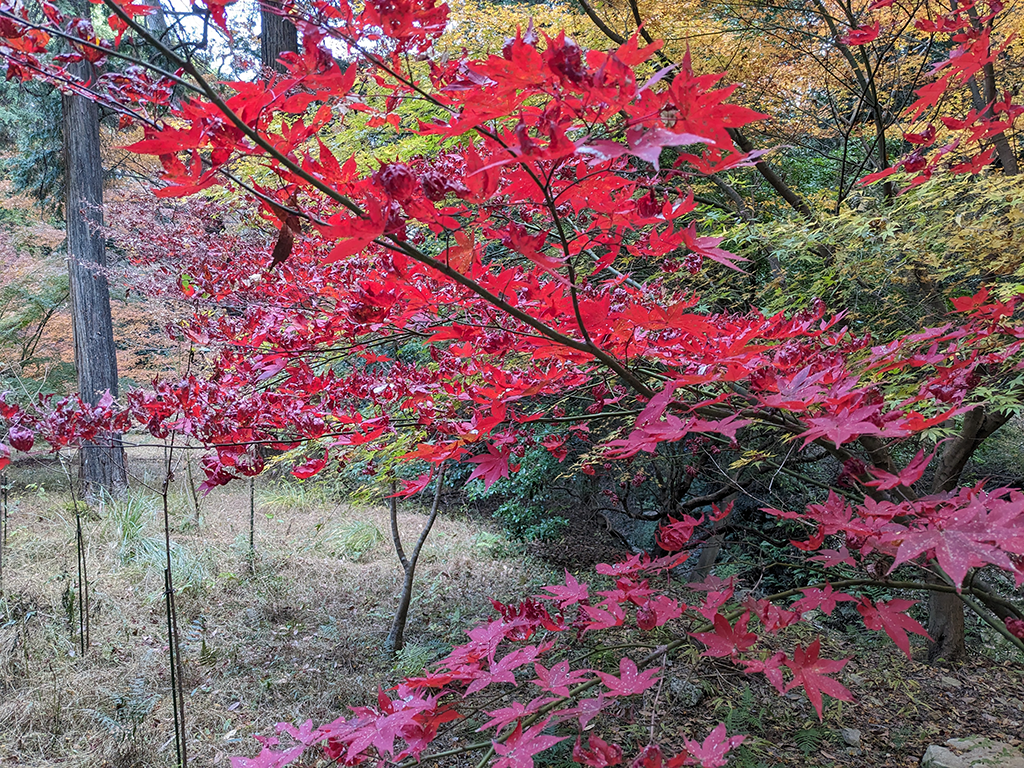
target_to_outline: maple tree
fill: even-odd
[[[282,751],[268,738],[260,757],[234,759],[237,766],[286,766],[314,744],[343,764],[426,758],[443,725],[459,717],[458,701],[497,684],[522,687],[524,700],[488,713],[491,736],[457,751],[481,750],[501,766],[533,766],[535,756],[584,730],[615,698],[638,695],[658,684],[658,661],[694,640],[783,692],[802,687],[820,717],[826,696],[851,697],[836,677],[845,662],[822,658],[819,638],[804,646],[781,636],[807,612],[855,602],[867,628],[887,633],[909,655],[908,633],[925,634],[902,599],[871,601],[861,587],[914,589],[963,601],[1022,651],[1019,609],[986,588],[977,571],[991,566],[1024,582],[1024,494],[1012,488],[956,487],[959,474],[935,468],[963,466],[980,438],[1004,425],[1013,410],[987,411],[986,386],[1013,381],[1023,362],[1016,299],[996,300],[984,290],[957,300],[945,324],[881,340],[856,331],[819,301],[792,313],[733,312],[704,306],[686,278],[712,270],[741,275],[746,262],[705,229],[690,181],[764,161],[742,145],[738,132],[766,117],[731,100],[737,88],[696,70],[689,55],[662,67],[660,45],[633,35],[609,52],[583,49],[567,36],[522,29],[496,54],[476,60],[428,57],[449,10],[430,0],[353,7],[323,0],[290,12],[302,36],[302,52],[282,55],[283,73],[268,80],[215,83],[138,24],[147,6],[104,0],[117,41],[100,40],[88,25],[41,1],[38,18],[20,3],[2,0],[0,43],[10,77],[41,80],[106,103],[144,133],[129,149],[158,158],[163,173],[155,195],[170,226],[123,216],[117,226],[134,233],[133,256],[150,270],[142,291],[188,297],[197,310],[173,333],[207,354],[206,369],[93,404],[76,396],[28,404],[0,398],[8,430],[0,461],[40,439],[56,449],[139,427],[158,437],[185,435],[211,448],[203,460],[207,489],[264,470],[263,444],[306,451],[294,475],[310,478],[359,449],[380,446],[400,433],[414,435],[402,459],[425,463],[426,472],[404,482],[404,496],[422,492],[442,465],[467,464],[486,487],[514,471],[527,446],[563,456],[567,440],[591,441],[583,472],[689,440],[715,440],[727,447],[767,436],[800,456],[814,450],[842,465],[845,488],[801,509],[768,510],[808,532],[792,545],[822,569],[822,583],[769,596],[737,595],[737,584],[710,578],[694,586],[696,599],[652,586],[652,577],[682,564],[699,525],[728,517],[730,509],[666,520],[658,535],[664,557],[641,555],[597,569],[613,587],[597,591],[573,577],[518,605],[495,604],[498,616],[468,631],[469,640],[425,672],[332,724],[279,727],[298,743]],[[441,148],[434,155],[361,168],[353,157],[338,157],[325,140],[335,119],[364,114],[380,128],[434,137]],[[949,23],[954,45],[910,111],[929,114],[998,48],[982,26],[998,16],[994,5],[984,23],[965,12]],[[564,657],[575,636],[635,625],[640,632],[675,626],[678,636],[645,658],[620,657],[616,672],[573,665]],[[1020,109],[1006,106],[959,116],[956,172],[978,172],[993,156],[984,142],[1011,126]],[[719,725],[702,741],[686,739],[668,760],[655,742],[641,747],[635,765],[721,765],[742,739]],[[236,193],[277,230],[273,246],[223,225],[225,207],[208,200],[173,201],[217,188]],[[84,57],[98,67],[118,59],[120,42],[147,40],[177,71],[144,65],[78,82],[64,66]],[[954,156],[950,144],[929,150],[938,133],[919,141],[918,157],[878,171],[877,180],[908,170],[910,185]],[[895,449],[957,422],[974,427],[944,449],[897,466]],[[626,750],[596,736],[572,751],[586,765],[616,765]],[[843,34],[846,47],[868,45],[879,28],[870,19]],[[557,403],[567,392],[588,393],[588,413],[566,413]],[[400,110],[405,100],[429,107],[414,127]],[[210,1],[210,19],[226,30],[225,4]],[[47,46],[59,38],[73,49],[53,55]],[[898,565],[920,577],[896,581]],[[941,479],[924,492],[926,471]]]

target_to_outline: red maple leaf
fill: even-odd
[[[785,690],[783,679],[782,666],[786,658],[784,653],[779,651],[764,660],[756,659],[746,659],[739,661],[745,667],[745,673],[750,674],[762,673],[779,693],[783,694]]]
[[[678,618],[686,611],[686,606],[665,595],[658,595],[652,599],[648,600],[637,609],[637,619],[640,629],[649,630],[665,624],[672,619]]]
[[[767,633],[774,634],[800,620],[800,613],[783,609],[768,600],[755,600],[749,598],[744,602],[744,606],[752,610],[757,615]]]
[[[631,768],[662,768],[663,764],[663,754],[659,745],[655,744],[647,744],[641,751],[631,764]]]
[[[849,691],[841,684],[827,675],[841,670],[849,660],[828,660],[819,658],[820,646],[820,639],[816,639],[806,650],[798,645],[791,660],[786,660],[785,664],[792,671],[794,678],[786,686],[787,691],[799,686],[803,686],[820,719],[823,719],[823,710],[822,693],[826,694],[834,698],[852,702],[853,698]]]
[[[926,456],[922,448],[913,459],[898,475],[893,475],[876,467],[869,469],[876,479],[866,481],[865,485],[876,487],[882,490],[890,490],[899,486],[912,487],[923,475],[925,470],[935,455],[935,451]]]
[[[659,170],[659,161],[662,149],[666,146],[680,146],[698,144],[713,144],[712,140],[688,133],[677,133],[660,128],[645,129],[641,127],[635,127],[627,130],[627,141],[630,153],[652,164],[655,170]]]
[[[746,272],[735,264],[737,262],[750,261],[748,259],[718,247],[724,238],[704,237],[697,236],[696,229],[696,221],[681,231],[686,246],[690,251],[703,257],[709,258],[733,270],[743,273]]]
[[[818,609],[827,615],[831,614],[838,602],[844,602],[857,601],[854,597],[842,592],[834,592],[831,584],[826,583],[824,588],[806,588],[801,590],[805,596],[791,605],[791,610],[798,613],[804,613],[811,610]]]
[[[826,568],[835,567],[839,565],[845,565],[854,566],[856,564],[846,547],[842,547],[838,550],[833,550],[829,549],[819,550],[818,554],[809,558],[809,560],[819,562]]]
[[[492,445],[487,445],[487,452],[470,458],[465,461],[478,464],[467,480],[468,482],[480,476],[484,479],[485,490],[491,486],[497,480],[510,475],[510,466],[509,462],[510,452],[508,448],[497,449]]]
[[[840,38],[840,42],[849,46],[857,46],[864,45],[873,41],[878,37],[880,30],[880,22],[876,20],[874,25],[855,28],[850,30],[846,35]]]
[[[549,670],[537,663],[533,666],[537,677],[531,682],[544,690],[562,696],[570,696],[570,687],[585,681],[593,671],[588,669],[570,670],[568,661],[564,660],[557,663]]]
[[[863,617],[865,625],[868,629],[885,632],[904,653],[909,660],[911,658],[909,638],[905,632],[909,631],[927,638],[928,634],[920,624],[905,613],[907,609],[916,604],[917,601],[895,599],[887,602],[881,601],[877,602],[873,605],[867,597],[863,597],[856,607]]]
[[[734,626],[720,613],[716,613],[714,620],[714,632],[692,633],[690,635],[702,642],[709,647],[702,655],[713,657],[737,656],[754,645],[757,640],[757,634],[747,632],[747,625],[751,613],[747,610]]]
[[[395,497],[407,498],[415,495],[423,491],[429,484],[433,476],[433,472],[427,472],[422,474],[413,481],[402,479],[401,480],[403,486],[401,490],[388,496],[388,498]]]
[[[559,600],[559,607],[563,609],[571,605],[588,600],[589,596],[588,585],[579,583],[572,574],[565,570],[566,585],[547,585],[540,588],[552,593],[551,595],[537,595],[537,599]]]
[[[605,603],[607,606],[607,610],[587,605],[581,605],[582,611],[592,620],[584,626],[586,630],[605,629],[622,626],[625,618],[625,614],[621,606],[615,602]]]
[[[580,700],[576,707],[567,709],[562,712],[562,716],[575,716],[578,720],[580,729],[586,729],[589,724],[594,717],[601,712],[606,704],[606,700],[603,693],[594,698],[588,698]]]
[[[541,734],[551,719],[546,718],[523,733],[521,722],[517,725],[515,730],[504,743],[492,742],[494,750],[501,757],[493,764],[495,768],[534,768],[533,756],[564,740],[569,737],[558,737]]]
[[[372,746],[381,754],[394,754],[394,743],[397,738],[401,737],[405,729],[416,725],[416,717],[419,712],[432,707],[430,701],[418,695],[414,695],[407,699],[392,700],[381,690],[378,695],[378,704],[377,708],[357,707],[352,710],[364,719],[363,724],[353,730],[348,737],[348,757],[354,757]]]
[[[714,621],[715,617],[718,613],[718,609],[730,600],[734,593],[734,586],[731,579],[725,583],[725,589],[709,589],[705,598],[698,610],[700,614],[710,621]]]
[[[838,447],[860,436],[880,434],[883,430],[872,420],[879,415],[880,405],[867,405],[859,407],[846,407],[805,419],[809,428],[797,437],[805,437],[804,446],[816,439],[824,437]]]
[[[531,662],[537,657],[541,650],[538,646],[530,645],[513,651],[497,661],[492,663],[488,669],[479,671],[467,688],[464,695],[468,696],[484,688],[493,683],[503,682],[517,685],[514,670]]]
[[[623,657],[620,661],[620,677],[600,672],[596,673],[609,690],[605,695],[610,696],[622,696],[642,693],[655,684],[657,680],[658,667],[651,668],[640,672],[634,662],[628,657]]]
[[[479,731],[494,729],[499,732],[511,723],[533,714],[547,704],[558,700],[550,697],[536,697],[526,705],[514,700],[509,707],[484,712],[492,718],[476,730]]]
[[[578,737],[572,752],[573,761],[596,768],[604,768],[617,765],[622,762],[623,754],[621,747],[615,744],[609,744],[596,735],[590,735],[588,744],[589,749],[582,748],[580,737]]]
[[[323,457],[310,459],[302,464],[295,466],[292,470],[292,474],[299,479],[307,479],[322,471],[327,464],[328,460],[327,451]]]
[[[950,167],[949,172],[953,174],[965,174],[977,175],[981,173],[986,167],[992,163],[995,156],[996,149],[994,146],[968,160],[954,165]]]
[[[668,524],[663,524],[658,528],[656,536],[657,542],[668,553],[680,551],[689,542],[695,528],[703,522],[704,517],[696,518],[684,514],[682,520],[676,520],[670,517],[668,519]]]
[[[689,765],[698,764],[704,768],[720,768],[728,763],[726,755],[744,741],[745,737],[741,735],[727,737],[726,727],[725,723],[719,723],[701,743],[684,738],[684,746],[689,758],[684,763],[676,763],[674,759],[669,762],[669,768],[674,768],[675,765]]]
[[[982,505],[969,503],[963,507],[954,507],[941,517],[930,521],[928,527],[906,532],[896,531],[884,534],[881,538],[882,542],[899,542],[892,569],[924,552],[932,551],[938,564],[952,580],[954,586],[959,589],[970,568],[990,563],[1008,571],[1013,571],[1013,565],[1006,553],[1001,549],[1000,531]],[[1015,503],[1019,508],[1024,502],[1024,497]],[[1004,535],[1010,536],[1007,529]]]

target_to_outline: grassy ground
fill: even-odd
[[[407,630],[407,647],[396,663],[379,656],[397,598],[401,574],[391,543],[386,509],[353,507],[332,498],[322,486],[256,482],[256,560],[250,561],[248,548],[249,486],[240,482],[201,498],[198,516],[181,471],[171,498],[172,554],[185,673],[189,743],[193,765],[227,765],[227,756],[252,750],[254,732],[268,732],[279,719],[331,721],[401,674],[413,674],[461,638],[469,621],[490,611],[489,595],[516,596],[534,591],[545,570],[505,556],[511,551],[503,538],[458,514],[441,515],[424,550],[419,567],[418,592]],[[0,766],[144,766],[172,764],[172,716],[163,585],[164,553],[160,498],[139,485],[128,501],[96,510],[84,519],[92,606],[90,645],[84,658],[77,646],[75,529],[74,509],[59,467],[22,464],[7,469],[12,485],[3,597],[0,601]],[[399,516],[405,540],[414,542],[425,517],[411,511]],[[154,485],[159,461],[135,461],[143,482]]]
[[[548,565],[457,510],[444,511],[425,549],[404,653],[395,661],[379,653],[397,598],[401,575],[390,542],[386,509],[348,506],[325,485],[284,483],[262,478],[254,485],[256,558],[248,556],[250,488],[244,481],[215,490],[195,505],[185,465],[179,465],[170,500],[172,555],[185,674],[190,766],[228,766],[228,756],[256,752],[255,733],[270,733],[276,721],[332,721],[405,674],[414,674],[464,638],[464,630],[490,612],[491,596],[507,601],[537,592],[539,585],[560,579]],[[152,492],[162,471],[161,448],[134,448],[135,486],[129,500],[89,511],[84,517],[92,604],[90,646],[83,657],[77,645],[75,511],[58,463],[20,462],[6,471],[13,486],[0,613],[0,766],[81,766],[119,768],[173,765],[173,731],[163,585],[162,501]],[[719,720],[750,736],[734,762],[738,766],[915,766],[928,744],[975,734],[1017,743],[1024,732],[1024,677],[1020,664],[993,648],[957,669],[937,669],[904,658],[891,644],[854,622],[848,628],[821,622],[800,631],[824,635],[823,657],[854,657],[839,677],[858,699],[853,705],[830,702],[820,723],[803,694],[782,696],[728,664],[700,658],[698,647],[685,648],[665,669],[663,684],[646,696],[623,700],[598,722],[598,732],[632,750],[651,738],[678,747],[681,733],[702,738]],[[405,540],[414,540],[425,517],[410,509],[399,517]],[[571,739],[537,766],[570,765]],[[556,553],[561,564],[573,551],[586,560],[587,547],[566,542]],[[673,639],[681,631],[664,629],[640,640],[654,645]],[[467,738],[482,719],[468,710],[458,738]],[[841,737],[843,727],[861,731],[860,746],[850,748]],[[509,690],[495,690],[486,708],[506,706]],[[634,642],[637,638],[624,632],[603,642]]]

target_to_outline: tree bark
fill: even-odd
[[[261,0],[260,4],[261,24],[261,63],[264,68],[272,68],[280,72],[286,72],[285,68],[278,60],[282,53],[289,52],[298,53],[297,29],[288,19],[280,15],[281,4],[279,0]]]
[[[116,352],[113,336],[109,291],[105,269],[107,265],[104,237],[101,230],[103,198],[98,106],[84,97],[66,94],[62,100],[66,184],[66,217],[70,292],[73,320],[73,338],[79,391],[83,399],[94,405],[107,393],[114,397],[119,393]],[[82,447],[80,473],[83,497],[94,498],[104,493],[117,494],[126,487],[123,445],[119,435],[108,435]],[[95,74],[87,61],[73,65],[82,79],[91,79]]]
[[[927,629],[930,639],[928,650],[928,663],[944,662],[951,663],[962,661],[966,656],[964,613],[963,603],[955,593],[945,593],[932,591],[929,596],[929,619]]]

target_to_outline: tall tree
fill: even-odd
[[[72,306],[74,346],[79,391],[84,399],[95,405],[107,393],[116,397],[118,393],[118,377],[108,282],[105,270],[107,263],[104,237],[102,208],[103,198],[98,105],[80,95],[65,95],[62,102],[66,180],[66,216],[70,293]],[[126,486],[123,444],[119,435],[109,434],[81,449],[81,478],[84,495],[93,497],[103,492],[116,493]],[[87,81],[93,80],[92,64],[84,60],[74,64],[76,75]]]
[[[261,0],[260,4],[261,22],[261,63],[264,68],[272,68],[283,73],[284,69],[278,60],[283,52],[298,52],[297,30],[293,23],[285,16],[281,15],[282,3],[278,0]]]

